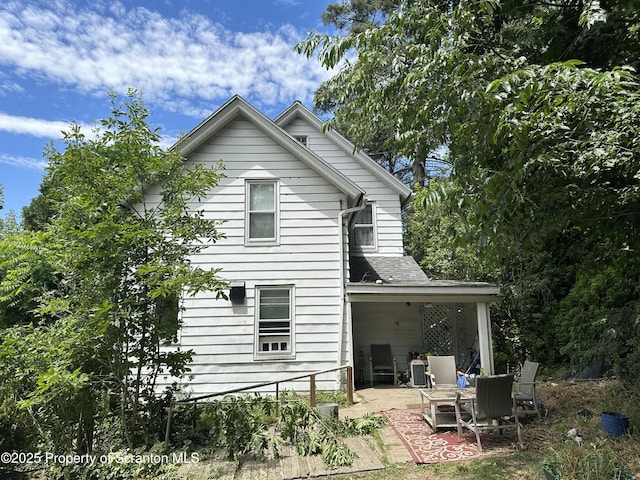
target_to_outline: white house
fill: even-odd
[[[272,121],[237,95],[189,133],[179,148],[187,162],[224,163],[224,176],[217,187],[194,208],[203,209],[208,218],[224,221],[219,230],[226,236],[191,260],[200,267],[222,268],[221,277],[231,284],[229,301],[204,293],[185,300],[178,347],[195,351],[191,380],[184,387],[194,395],[206,395],[347,365],[354,365],[356,381],[369,382],[367,363],[370,344],[390,344],[400,372],[407,369],[409,351],[454,354],[461,363],[472,346],[480,352],[482,369],[487,373],[493,372],[489,303],[497,298],[498,288],[492,284],[429,280],[412,258],[403,255],[401,212],[412,192],[334,131],[322,132],[322,122],[298,101]],[[318,377],[318,389],[337,389],[339,378],[335,372]],[[309,389],[306,382],[289,386],[297,390]]]

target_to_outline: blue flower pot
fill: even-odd
[[[601,412],[601,423],[602,431],[608,435],[614,437],[619,437],[627,433],[629,429],[629,417],[623,414],[611,412]]]

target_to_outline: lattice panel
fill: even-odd
[[[424,352],[431,353],[437,355],[455,355],[458,361],[464,358],[466,352],[464,344],[465,338],[465,329],[466,325],[463,308],[461,304],[427,304],[422,306],[422,320],[423,342]]]

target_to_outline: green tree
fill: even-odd
[[[39,194],[31,200],[30,204],[22,208],[22,224],[25,230],[44,230],[55,213],[54,209],[59,202],[56,198],[60,193],[56,184],[57,180],[56,176],[46,175],[39,187]]]
[[[518,324],[532,326],[529,336],[519,339],[524,353],[560,359],[564,340],[575,343],[576,352],[587,338],[568,335],[564,326],[553,321],[554,309],[575,287],[578,276],[597,273],[603,264],[634,266],[628,260],[638,247],[638,87],[635,71],[618,64],[638,62],[638,13],[625,2],[556,2],[552,3],[483,1],[447,2],[403,2],[383,24],[341,36],[312,35],[298,46],[301,52],[317,56],[326,67],[339,67],[338,74],[323,84],[321,94],[334,100],[334,115],[327,126],[348,127],[347,136],[357,139],[373,138],[392,123],[396,133],[391,144],[394,154],[415,160],[445,144],[451,166],[451,188],[443,189],[440,198],[466,213],[457,216],[466,226],[455,231],[486,261],[503,269],[503,282],[519,307],[512,310]],[[630,312],[625,303],[610,307],[619,312]],[[540,345],[540,337],[554,342],[550,345]],[[607,48],[591,48],[598,42]],[[503,318],[502,327],[512,325]]]
[[[437,279],[468,280],[496,282],[500,280],[499,269],[484,261],[473,244],[459,240],[470,235],[462,229],[469,228],[469,221],[463,217],[465,212],[455,208],[448,204],[434,200],[443,185],[449,182],[444,178],[437,181],[432,181],[429,186],[417,189],[412,199],[411,208],[408,218],[404,241],[407,252],[412,255],[429,277]]]
[[[396,145],[397,126],[392,116],[380,117],[375,118],[375,127],[365,132],[354,128],[362,119],[360,112],[351,114],[336,116],[333,126],[390,173],[409,186],[417,185],[422,186],[430,177],[441,175],[443,167],[443,159],[438,150],[424,153],[423,157],[411,159],[405,155],[397,152]],[[352,0],[330,4],[322,16],[323,24],[333,25],[340,30],[355,34],[374,28],[380,27],[394,10],[401,4],[401,0]],[[340,104],[340,100],[334,96],[334,90],[325,83],[319,87],[315,93],[315,110],[323,115],[331,115]],[[374,74],[383,81],[388,74],[382,66],[389,62],[380,63],[380,67]]]
[[[22,229],[21,228],[14,211],[9,211],[4,218],[0,218],[0,240],[11,234],[18,232]],[[0,196],[1,194],[1,186],[0,188]]]
[[[46,418],[68,424],[81,442],[72,442],[76,449],[91,449],[96,418],[102,406],[107,405],[108,413],[117,412],[120,429],[129,448],[152,443],[163,415],[165,398],[159,391],[158,380],[163,376],[176,379],[187,373],[191,354],[172,346],[180,326],[179,311],[182,297],[208,289],[224,296],[217,269],[203,269],[191,263],[191,258],[219,238],[216,221],[205,216],[197,205],[217,183],[220,173],[201,164],[185,162],[177,150],[165,151],[158,146],[159,132],[148,123],[149,112],[137,91],[131,91],[123,104],[112,96],[112,117],[101,121],[101,129],[88,139],[76,124],[64,136],[65,150],[58,151],[51,147],[47,150],[49,179],[54,179],[58,193],[50,198],[55,215],[50,218],[46,232],[33,232],[48,239],[43,246],[55,260],[59,277],[54,287],[39,292],[37,315],[54,321],[25,330],[4,331],[1,352],[8,358],[20,352],[10,346],[31,339],[43,349],[40,358],[53,360],[46,369],[34,365],[28,383],[28,394],[18,397],[19,406],[35,412],[47,412]],[[82,399],[77,410],[61,412],[57,410],[71,398]]]
[[[339,29],[354,33],[358,33],[383,23],[388,17],[400,4],[402,0],[344,0],[328,5],[326,10],[321,16],[324,25],[334,25]]]
[[[52,253],[50,244],[51,235],[43,232],[13,231],[0,238],[0,328],[15,325],[43,321],[45,319],[36,312],[41,305],[43,293],[56,286],[58,279],[57,273],[61,265]]]

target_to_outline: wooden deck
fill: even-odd
[[[253,459],[245,461],[236,472],[236,463],[224,459],[204,460],[198,463],[188,463],[182,464],[175,477],[186,480],[203,480],[207,479],[236,480],[287,480],[322,477],[368,471],[383,470],[386,465],[413,461],[408,451],[391,427],[387,426],[379,431],[382,447],[378,446],[376,439],[372,437],[356,437],[344,439],[349,448],[357,454],[357,458],[351,466],[334,469],[327,467],[319,456],[308,457],[297,455],[292,445],[280,445],[280,459],[270,458],[264,462]],[[368,388],[356,391],[354,404],[340,407],[339,413],[341,418],[358,418],[366,414],[375,414],[390,408],[420,408],[420,393],[418,389],[381,386],[374,388]]]

